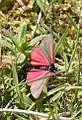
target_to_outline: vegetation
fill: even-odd
[[[52,119],[56,120],[59,115],[67,117],[70,120],[82,120],[82,20],[81,22],[82,16],[82,1],[80,0],[23,0],[0,0],[0,119],[5,120],[41,120]],[[38,99],[34,99],[31,94],[29,87],[26,83],[26,76],[27,72],[30,68],[29,57],[31,51],[34,45],[41,36],[47,34],[51,33],[55,42],[55,52],[54,50],[55,58],[55,63],[58,64],[61,69],[55,76],[50,79],[48,83],[45,87],[42,94]]]

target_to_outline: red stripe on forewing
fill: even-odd
[[[50,47],[51,59],[51,63],[54,64],[54,43],[52,39],[50,42]]]
[[[29,85],[34,81],[35,81],[40,78],[45,74],[48,72],[43,70],[37,69],[32,68],[28,73],[27,71],[27,84]]]
[[[31,58],[30,56],[31,64],[34,65],[49,65],[49,63],[45,56],[42,52],[39,47],[35,47],[35,49],[34,47],[31,53]]]
[[[32,95],[35,99],[39,97],[44,87],[44,86],[47,82],[49,78],[50,77],[46,77],[47,73],[49,74],[51,72],[42,70],[39,69],[36,69],[32,68],[27,74],[27,84],[30,85],[31,93]]]

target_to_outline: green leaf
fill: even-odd
[[[73,20],[69,14],[67,14],[68,18],[68,21],[72,22],[71,23],[78,32],[78,28],[76,24]]]
[[[63,95],[65,93],[62,91],[60,91],[54,95],[50,100],[51,102],[55,101]]]
[[[56,93],[57,92],[62,90],[65,89],[65,86],[61,86],[54,88],[48,92],[48,96],[49,96]]]
[[[11,49],[9,50],[15,53],[15,47],[10,43],[5,40],[0,40],[0,47],[5,48]]]
[[[78,40],[73,41],[75,42],[73,51],[72,52],[70,60],[69,65],[67,69],[67,72],[71,66],[74,59],[75,59],[75,55],[78,43]]]
[[[68,29],[67,28],[61,37],[59,41],[56,45],[55,53],[57,54],[60,50],[61,51],[64,41],[65,41]]]
[[[58,3],[61,4],[63,3],[63,0],[58,0]]]
[[[20,26],[20,30],[18,36],[19,41],[20,43],[20,39],[21,41],[25,36],[27,33],[27,25],[24,21]]]
[[[18,86],[16,88],[16,92],[18,96],[19,101],[21,102],[22,100],[22,98],[19,86],[16,85],[19,85],[18,74],[17,73],[16,66],[13,62],[12,60],[12,71],[13,75],[14,85]]]
[[[20,65],[22,65],[24,62],[26,58],[27,57],[23,54],[19,52],[18,51],[17,56],[18,60],[17,58],[17,64]]]
[[[28,6],[28,8],[33,8],[33,6],[35,2],[35,0],[30,0]]]
[[[42,35],[40,36],[39,36],[33,39],[32,40],[30,43],[31,46],[33,46],[41,40],[43,40],[41,39],[47,35]]]
[[[46,14],[45,9],[45,5],[43,1],[44,0],[36,0],[36,2],[38,6],[44,14]]]

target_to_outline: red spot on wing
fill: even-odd
[[[31,58],[30,56],[31,64],[34,65],[49,65],[49,61],[47,60],[45,56],[42,52],[39,47],[35,47],[35,49],[34,47],[31,53]]]

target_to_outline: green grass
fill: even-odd
[[[72,3],[66,2],[71,5],[71,9],[67,4],[67,8],[64,4],[62,4],[63,0],[58,0],[58,3],[59,6],[54,6],[57,5],[57,3],[52,0],[49,2],[44,4],[42,0],[36,0],[34,5],[30,0],[29,4],[32,8],[26,11],[22,14],[22,13],[17,16],[17,11],[19,10],[13,10],[9,11],[10,14],[6,14],[4,13],[5,16],[1,16],[1,20],[0,29],[1,29],[0,36],[0,119],[9,120],[14,120],[12,119],[19,120],[33,120],[41,118],[48,117],[49,120],[52,118],[55,120],[57,120],[57,116],[61,113],[65,112],[67,116],[68,117],[72,120],[81,120],[82,118],[82,47],[82,41],[81,43],[82,36],[80,32],[81,30],[79,23],[79,22],[80,21],[76,22],[78,14],[76,11],[71,11],[74,9],[74,5],[72,8]],[[61,70],[54,75],[49,81],[46,86],[45,85],[44,91],[39,98],[35,100],[31,95],[29,86],[26,83],[26,74],[30,67],[29,60],[29,56],[31,51],[33,47],[43,35],[50,33],[53,35],[53,39],[55,42],[55,48],[54,53],[55,59],[55,63],[59,65],[61,69]],[[61,19],[61,18],[63,14],[67,15],[65,20]],[[10,19],[6,21],[6,24],[4,21],[5,17],[9,18]],[[61,9],[62,12],[60,16],[60,14],[59,7],[61,6],[62,10]],[[10,28],[6,29],[5,26],[10,24]],[[65,11],[62,7],[62,6],[66,9]],[[77,0],[75,4],[78,4]],[[45,4],[47,4],[47,7],[45,7]],[[35,5],[37,9],[35,11]],[[22,20],[18,20],[21,18],[22,16]],[[55,86],[53,87],[49,87],[53,85]],[[10,13],[13,16],[11,17]],[[17,23],[15,22],[18,21]]]

